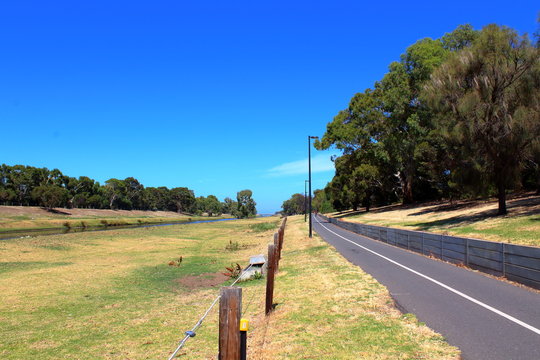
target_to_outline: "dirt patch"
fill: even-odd
[[[186,276],[180,279],[176,280],[181,285],[190,289],[194,289],[208,287],[213,287],[221,284],[229,279],[229,277],[221,273],[217,272],[218,273],[205,273],[198,275]]]

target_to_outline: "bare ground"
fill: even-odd
[[[89,209],[77,209],[55,208],[51,211],[41,207],[27,206],[0,206],[0,218],[19,216],[27,216],[37,218],[64,217],[85,218],[118,217],[166,217],[175,218],[188,216],[184,214],[168,211],[154,211],[132,210]]]

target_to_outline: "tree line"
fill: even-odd
[[[256,203],[252,198],[252,190],[242,190],[237,193],[236,201],[227,196],[222,203],[213,195],[196,197],[193,190],[186,187],[177,187],[170,189],[166,187],[144,187],[137,179],[130,177],[122,180],[113,178],[109,179],[102,185],[98,182],[86,176],[81,176],[77,178],[65,175],[59,170],[20,165],[10,166],[3,163],[0,167],[0,204],[7,205],[32,206],[42,206],[50,209],[55,207],[76,208],[139,210],[159,210],[190,214],[200,214],[205,213],[210,216],[229,214],[241,218],[256,216]]]
[[[469,25],[462,25],[438,39],[424,38],[408,47],[399,60],[390,64],[388,72],[370,88],[353,96],[347,108],[340,111],[327,126],[324,136],[313,145],[318,149],[338,148],[343,154],[334,158],[336,174],[324,189],[315,192],[313,207],[319,211],[354,209],[397,202],[410,203],[421,200],[455,199],[495,195],[499,198],[499,214],[506,214],[506,195],[508,191],[523,189],[540,191],[540,66],[539,35],[535,34],[536,41],[508,27],[491,25],[477,31]]]

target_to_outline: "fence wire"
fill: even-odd
[[[179,344],[168,360],[172,360],[183,347],[189,338],[196,336],[196,332],[201,325],[212,309],[217,303],[221,297],[219,294],[214,300],[210,306],[203,315],[197,322],[194,327],[190,330],[185,332],[185,336],[179,343]],[[251,264],[239,274],[238,277],[230,286],[235,286],[241,278],[242,275],[252,267],[252,264]]]

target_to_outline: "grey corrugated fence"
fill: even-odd
[[[497,276],[503,276],[509,279],[540,290],[540,248],[479,240],[438,234],[354,223],[327,217],[320,215],[326,220],[340,227],[358,234],[396,246],[457,264],[463,264],[474,269]]]

